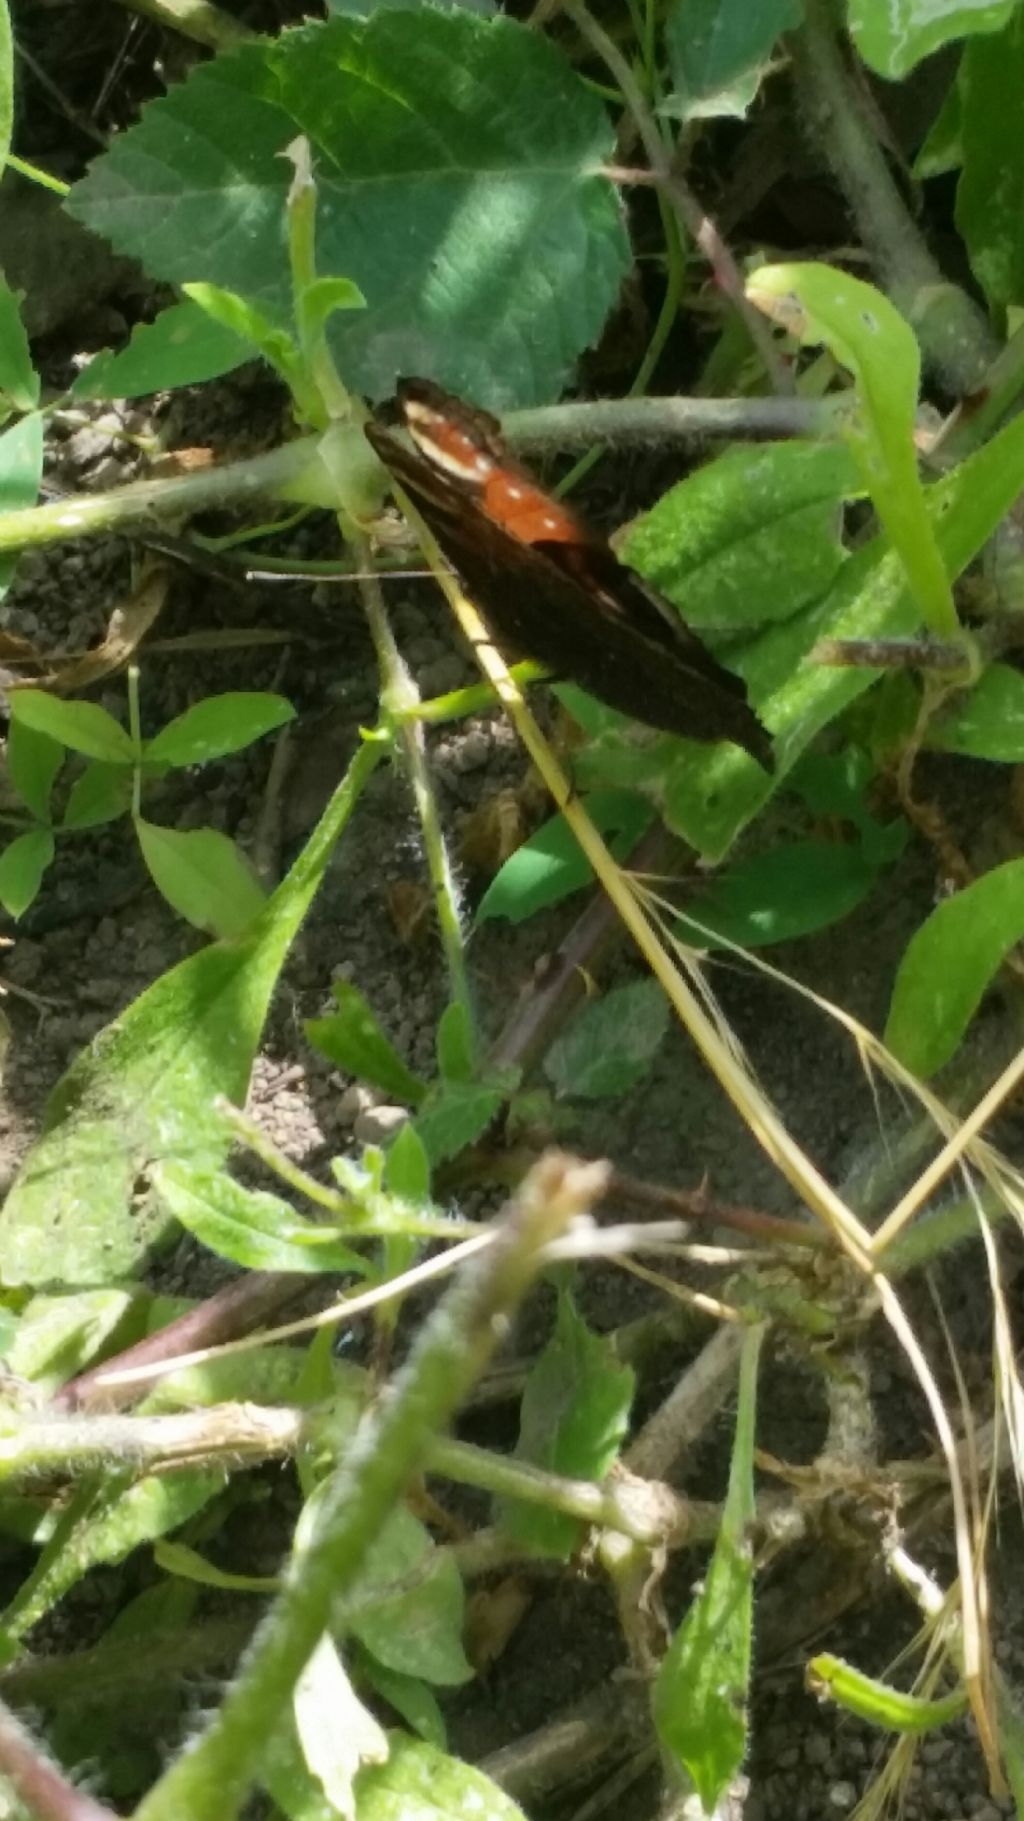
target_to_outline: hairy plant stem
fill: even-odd
[[[852,82],[838,41],[832,0],[805,0],[805,24],[789,40],[802,111],[824,154],[853,215],[861,241],[872,256],[879,282],[916,331],[926,359],[953,393],[960,395],[975,391],[1000,348],[980,308],[942,273],[902,198]]]
[[[397,716],[397,732],[422,833],[424,851],[453,1001],[463,1008],[466,1031],[475,1049],[475,1026],[456,883],[447,848],[432,779],[427,762],[422,728],[410,714],[419,703],[419,692],[394,640],[379,579],[373,571],[369,546],[360,539],[355,545],[358,564],[363,572],[359,587],[377,657],[382,686],[381,699],[384,710]]]
[[[256,35],[246,26],[209,0],[119,0],[126,10],[152,20],[164,28],[175,31],[216,51],[228,50],[246,41],[252,41]]]
[[[539,1268],[548,1243],[589,1207],[604,1180],[602,1170],[550,1154],[537,1168],[507,1212],[496,1239],[466,1271],[422,1329],[408,1361],[388,1391],[365,1416],[344,1461],[325,1488],[317,1526],[304,1553],[292,1561],[283,1589],[255,1638],[238,1676],[206,1730],[155,1786],[136,1811],[137,1821],[227,1821],[238,1812],[303,1667],[360,1569],[381,1524],[423,1462],[431,1436],[444,1429],[488,1360],[499,1334]]]

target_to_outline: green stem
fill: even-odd
[[[938,266],[896,186],[883,153],[869,125],[838,43],[831,0],[805,0],[805,23],[790,39],[794,70],[805,119],[815,133],[855,219],[860,238],[873,258],[878,278],[896,306],[913,326],[927,359],[954,393],[960,395],[977,390],[986,368],[1000,350],[982,311],[960,287],[948,281]]]
[[[49,504],[0,514],[0,554],[85,536],[122,531],[156,517],[175,516],[243,502],[293,484],[317,462],[319,438],[302,438],[241,462],[175,476],[134,483],[95,495],[75,495]]]
[[[431,1437],[444,1430],[489,1359],[497,1339],[542,1264],[545,1246],[600,1194],[601,1172],[552,1155],[540,1162],[496,1231],[495,1241],[466,1270],[425,1325],[402,1372],[363,1419],[341,1466],[322,1488],[318,1521],[304,1552],[291,1561],[283,1589],[257,1633],[237,1679],[204,1732],[158,1782],[136,1811],[136,1821],[230,1821],[238,1812],[287,1709],[294,1686],[316,1644],[350,1590],[383,1523],[425,1459]]]
[[[422,728],[409,715],[419,707],[419,692],[397,648],[388,619],[379,578],[372,570],[369,546],[360,538],[355,541],[356,560],[366,571],[360,587],[382,679],[381,703],[385,712],[394,715],[423,838],[424,850],[453,1000],[463,1006],[468,1032],[474,1032],[474,1020],[457,890],[425,751]]]

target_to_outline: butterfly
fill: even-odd
[[[729,740],[744,748],[767,770],[772,764],[770,736],[748,703],[743,681],[721,665],[666,599],[617,559],[606,540],[548,492],[505,449],[498,420],[424,379],[404,378],[397,384],[397,411],[412,448],[379,420],[369,420],[364,432],[377,454],[410,496],[500,643],[545,665],[558,680],[572,680],[607,705],[651,727],[707,742]]]

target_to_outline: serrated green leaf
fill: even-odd
[[[449,1756],[422,1740],[413,1740],[399,1733],[389,1734],[390,1752],[387,1764],[361,1771],[356,1781],[357,1821],[460,1821],[469,1816],[474,1821],[527,1821],[523,1810],[484,1773],[457,1757]]]
[[[169,1160],[153,1169],[153,1188],[169,1212],[212,1251],[250,1269],[310,1273],[367,1272],[367,1261],[339,1236],[336,1229],[316,1223],[298,1214],[289,1204],[271,1193],[247,1190],[222,1171],[194,1166],[186,1162]]]
[[[802,12],[799,0],[759,0],[755,6],[748,0],[673,0],[664,25],[673,93],[662,110],[686,120],[724,115],[743,116],[758,87],[761,75],[779,35],[801,23]]]
[[[69,791],[61,826],[66,830],[80,830],[101,825],[116,819],[128,810],[132,801],[133,773],[126,765],[110,765],[98,759],[88,763]]]
[[[61,743],[72,750],[109,763],[133,765],[135,752],[130,736],[111,714],[97,704],[79,701],[65,701],[44,691],[32,688],[20,688],[11,692],[10,709],[12,719]]]
[[[515,1457],[556,1474],[598,1482],[610,1471],[627,1433],[635,1382],[633,1370],[616,1360],[608,1340],[592,1332],[575,1307],[570,1292],[560,1292],[554,1332],[529,1373],[523,1395]],[[563,1514],[517,1500],[502,1500],[500,1507],[501,1524],[519,1544],[532,1551],[568,1559],[579,1542],[581,1523]]]
[[[328,341],[349,386],[378,399],[392,392],[396,373],[426,373],[488,405],[528,404],[556,396],[581,351],[595,341],[616,298],[629,260],[620,204],[601,167],[615,149],[611,121],[558,48],[517,21],[426,9],[376,13],[365,24],[338,17],[243,46],[193,70],[187,81],[147,107],[74,188],[67,207],[82,221],[143,262],[151,276],[179,284],[200,279],[236,293],[284,330],[291,320],[291,284],[282,219],[291,174],[280,150],[301,132],[311,141],[317,189],[317,254],[321,272],[347,275],[367,299],[367,310],[333,316]],[[238,206],[240,171],[244,172],[244,209]]]
[[[12,717],[7,744],[7,768],[11,784],[21,799],[40,822],[48,823],[52,785],[66,758],[66,749],[60,742]]]
[[[389,1514],[346,1604],[343,1623],[381,1663],[439,1686],[458,1686],[472,1678],[472,1670],[463,1651],[464,1589],[457,1565],[450,1552],[438,1550],[423,1524],[408,1510],[400,1506]],[[385,1591],[415,1574],[415,1582],[401,1591]]]
[[[1018,0],[944,0],[937,6],[934,0],[848,0],[848,26],[861,58],[877,72],[890,80],[898,80],[943,44],[971,34],[997,31],[1009,18]]]
[[[18,298],[0,272],[0,391],[19,412],[32,412],[39,402],[40,380],[32,362],[28,339],[21,316]],[[3,9],[0,5],[0,66],[3,54]],[[2,130],[3,99],[2,94],[2,67],[0,67],[0,134]]]
[[[197,303],[188,299],[163,309],[151,323],[136,324],[126,346],[118,351],[103,350],[76,376],[70,395],[74,401],[131,398],[212,380],[234,370],[254,357],[252,347],[232,330],[214,321]]]
[[[1024,177],[1018,136],[1013,132],[1024,75],[1024,11],[1015,4],[1002,10],[1007,27],[996,36],[974,38],[965,48],[960,70],[962,169],[956,200],[956,219],[975,276],[993,309],[1024,303]]]
[[[338,1068],[381,1089],[403,1104],[416,1107],[422,1103],[427,1092],[427,1085],[409,1069],[384,1033],[367,1001],[356,987],[345,981],[334,981],[331,990],[339,1010],[322,1018],[306,1020],[303,1027],[307,1039]]]
[[[247,933],[231,944],[212,944],[163,975],[83,1051],[55,1088],[46,1107],[42,1134],[28,1153],[0,1211],[0,1273],[5,1284],[101,1284],[136,1274],[148,1250],[168,1227],[167,1214],[152,1197],[139,1199],[138,1182],[164,1157],[212,1168],[224,1159],[231,1135],[213,1103],[219,1094],[242,1104],[272,991],[290,944],[320,883],[336,841],[385,749],[379,742],[361,745],[297,861]]]
[[[991,665],[967,694],[956,697],[944,712],[929,723],[927,737],[928,746],[976,757],[1012,763],[1024,760],[1024,676],[1010,665],[999,663]]]
[[[692,917],[679,916],[676,926],[682,938],[698,946],[715,946],[716,939],[750,948],[797,938],[841,920],[863,901],[878,877],[878,866],[870,862],[859,845],[816,839],[784,843],[723,872],[692,902]]]
[[[825,594],[846,556],[840,539],[842,501],[864,494],[864,483],[850,450],[840,443],[789,443],[731,449],[668,491],[653,508],[632,524],[620,551],[624,559],[658,587],[696,627],[735,627],[785,619]]]
[[[545,1060],[545,1072],[558,1094],[596,1099],[625,1093],[644,1076],[668,1028],[670,1016],[666,998],[656,980],[644,980],[613,989],[600,998],[585,1002],[552,1046]]]
[[[738,1406],[729,1482],[720,1531],[704,1584],[673,1638],[659,1668],[653,1691],[653,1711],[659,1739],[691,1776],[706,1814],[711,1814],[742,1763],[747,1741],[746,1706],[749,1688],[753,1618],[753,1560],[748,1532],[754,1518],[753,1460],[758,1358],[763,1331],[754,1329],[745,1336],[741,1362]]]
[[[266,692],[231,692],[204,698],[170,722],[145,744],[144,755],[147,762],[174,767],[203,763],[240,750],[294,718],[295,710],[285,698]]]
[[[12,918],[20,918],[33,902],[38,894],[44,874],[54,858],[55,845],[52,831],[47,828],[34,828],[14,838],[0,853],[0,903]]]
[[[152,824],[141,817],[134,817],[134,826],[145,864],[159,891],[175,911],[196,927],[221,939],[236,938],[254,923],[268,900],[240,850],[228,837],[215,830],[177,830]]]
[[[497,1114],[506,1097],[504,1089],[485,1083],[469,1083],[449,1082],[430,1096],[416,1114],[415,1129],[433,1166],[455,1156],[485,1132]]]
[[[475,915],[478,924],[494,917],[518,923],[561,901],[593,880],[593,871],[564,816],[558,814],[543,825],[506,860],[487,889]],[[636,792],[608,790],[589,794],[582,802],[590,819],[602,834],[615,837],[608,843],[614,858],[622,861],[653,820],[652,808]]]
[[[984,994],[1009,951],[1024,937],[1024,860],[1014,860],[997,867],[938,905],[912,937],[899,965],[885,1031],[885,1043],[906,1066],[923,1079],[930,1077],[954,1054]]]
[[[770,628],[735,658],[736,667],[747,679],[754,704],[774,733],[778,768],[772,780],[746,755],[727,745],[703,748],[684,742],[667,743],[670,761],[660,761],[651,788],[670,827],[706,856],[717,860],[778,787],[790,766],[817,733],[874,684],[873,672],[808,663],[819,639],[896,637],[913,633],[921,624],[897,558],[878,537],[849,557],[825,599],[782,625]],[[949,577],[954,579],[979,551],[1024,485],[1024,420],[1014,420],[952,474],[927,489],[926,504]],[[582,756],[578,766],[583,785],[602,779],[600,750]],[[608,756],[618,782],[623,770],[621,747]]]

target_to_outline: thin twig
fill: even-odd
[[[793,390],[793,379],[762,316],[746,299],[743,278],[731,252],[710,216],[705,212],[674,164],[627,59],[580,0],[564,0],[564,10],[613,76],[643,144],[653,179],[684,229],[706,257],[718,285],[740,315],[776,392],[785,395]]]

